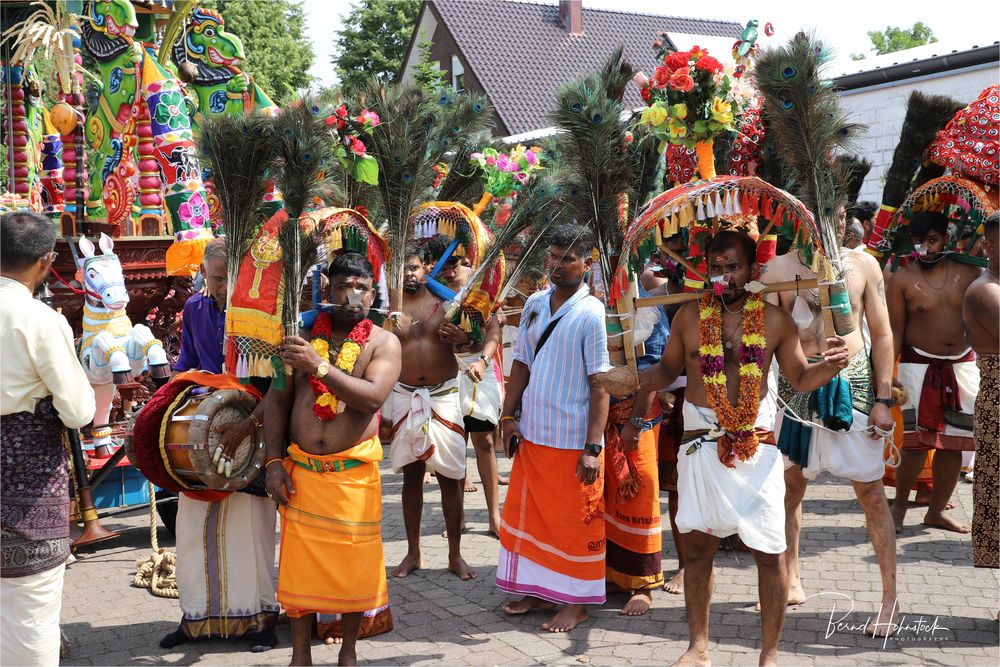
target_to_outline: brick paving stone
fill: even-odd
[[[1000,579],[997,571],[972,568],[970,538],[921,526],[922,508],[911,509],[898,540],[898,580],[902,608],[910,622],[920,617],[948,630],[929,635],[917,632],[885,642],[848,630],[829,632],[831,614],[849,624],[863,624],[876,613],[881,592],[877,565],[864,528],[864,518],[849,484],[825,477],[809,485],[805,501],[800,561],[804,588],[812,598],[788,611],[780,648],[782,662],[792,665],[907,665],[926,664],[995,665],[1000,663],[995,615]],[[390,601],[394,612],[395,631],[359,643],[359,658],[369,664],[432,665],[663,665],[679,657],[688,646],[683,597],[657,591],[650,615],[634,619],[618,616],[624,596],[611,596],[607,608],[591,610],[591,620],[567,635],[553,635],[540,630],[546,612],[508,619],[499,609],[509,597],[494,587],[498,540],[487,535],[482,491],[464,495],[470,532],[463,535],[462,554],[479,575],[475,581],[462,582],[446,571],[447,551],[439,493],[431,484],[425,488],[422,553],[425,568],[404,579],[389,578]],[[92,546],[67,571],[61,623],[73,646],[65,665],[284,665],[290,659],[290,628],[278,626],[279,646],[263,654],[249,653],[246,643],[192,642],[167,651],[157,647],[160,637],[174,630],[181,616],[176,600],[157,598],[130,586],[137,559],[149,554],[148,511],[140,509],[101,519],[106,528],[124,531],[115,541]],[[757,578],[750,553],[721,551],[717,556],[709,642],[716,665],[756,664],[760,641],[759,616],[753,609],[757,595]],[[387,567],[394,567],[406,552],[399,493],[402,480],[384,465],[384,540]],[[963,482],[955,490],[955,517],[970,522],[971,485]],[[664,534],[664,569],[670,576],[678,564],[670,532]],[[337,647],[314,643],[313,656],[316,664],[336,662]],[[160,546],[172,547],[172,539],[160,529]],[[501,473],[509,473],[509,461],[500,460]]]

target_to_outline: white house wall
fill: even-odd
[[[867,159],[874,165],[861,190],[860,199],[880,202],[883,185],[883,176],[891,162],[905,115],[907,100],[912,91],[918,90],[926,94],[946,95],[967,104],[977,98],[982,90],[998,81],[996,63],[985,65],[847,91],[840,93],[841,106],[850,113],[853,121],[867,125],[868,129],[856,139],[854,153]]]

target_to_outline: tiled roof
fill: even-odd
[[[551,125],[546,115],[555,105],[555,94],[560,86],[599,69],[618,44],[624,45],[626,59],[649,75],[655,66],[652,45],[659,31],[738,39],[742,27],[735,22],[694,19],[583,8],[583,33],[571,34],[563,26],[558,15],[558,5],[504,0],[434,0],[430,4],[451,33],[469,66],[485,90],[510,134],[517,134]],[[625,100],[627,105],[638,108],[642,103],[636,88],[629,85]],[[688,48],[694,44],[677,44],[681,48]]]

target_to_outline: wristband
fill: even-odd
[[[265,470],[272,464],[276,462],[282,462],[284,458],[278,457],[270,459],[269,460],[265,462],[264,467]]]
[[[253,414],[251,413],[248,418],[253,424],[256,429],[261,429],[263,425],[261,421]]]
[[[505,421],[516,421],[515,417],[511,415],[502,415],[500,419],[501,423]]]

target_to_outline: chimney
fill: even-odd
[[[572,34],[581,34],[583,30],[582,0],[559,0],[559,17],[565,29]]]

